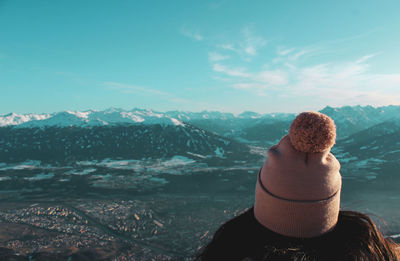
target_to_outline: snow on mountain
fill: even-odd
[[[27,128],[53,126],[63,127],[74,126],[79,126],[83,127],[112,125],[125,124],[143,124],[150,125],[154,124],[177,125],[183,126],[185,122],[189,122],[201,120],[241,120],[246,119],[250,120],[259,119],[272,119],[293,117],[293,114],[286,114],[282,113],[274,114],[261,114],[253,112],[246,112],[236,115],[228,113],[213,111],[192,112],[176,111],[169,111],[164,113],[141,109],[136,108],[129,111],[116,108],[111,108],[103,111],[90,110],[86,111],[65,111],[49,114],[19,114],[13,113],[5,115],[0,115],[0,127],[9,126],[16,126],[22,128]]]
[[[197,112],[177,111],[169,111],[164,114],[170,117],[178,119],[183,121],[204,120],[212,120],[217,119],[221,120],[234,119],[235,115],[231,113],[226,113],[215,111],[207,111]]]
[[[0,115],[0,127],[12,125],[18,125],[27,122],[37,120],[43,120],[48,118],[52,115],[48,114],[21,114],[12,113],[4,115]]]
[[[20,114],[12,113],[5,115],[0,115],[0,127],[9,126],[15,126],[23,128],[28,127],[34,127],[57,126],[61,127],[74,126],[79,126],[83,127],[128,124],[132,124],[136,125],[141,124],[150,125],[154,124],[171,125],[182,125],[183,127],[184,122],[193,124],[214,132],[221,134],[218,130],[223,128],[223,133],[235,131],[258,124],[270,124],[277,121],[286,121],[290,122],[295,116],[295,114],[287,113],[271,113],[263,114],[247,111],[237,114],[214,111],[191,112],[181,111],[155,112],[155,111],[135,108],[131,110],[126,110],[115,108],[111,108],[103,111],[90,110],[86,111],[65,111],[49,114]],[[387,106],[383,107],[361,106],[346,106],[338,108],[333,108],[328,106],[320,111],[326,114],[333,118],[338,128],[339,136],[347,136],[377,124],[387,121],[400,121],[400,106]],[[209,124],[212,128],[206,128]]]
[[[400,106],[393,106],[393,105],[381,107],[363,106],[346,106],[338,108],[334,108],[328,106],[321,110],[321,112],[328,115],[334,120],[337,127],[338,135],[343,137],[348,136],[362,130],[381,123],[388,121],[400,121]]]
[[[140,124],[151,125],[156,124],[181,126],[185,126],[180,120],[164,115],[166,114],[154,112],[150,110],[145,110],[135,109],[131,111],[127,111],[120,109],[111,108],[107,110],[101,111],[90,110],[81,112],[79,111],[66,111],[50,114],[16,114],[14,113],[0,116],[0,127],[9,126],[15,126],[21,128],[27,128],[40,127],[55,126],[59,127],[78,126],[83,127],[128,124]]]
[[[293,119],[295,114],[291,113],[270,113],[262,114],[254,112],[248,111],[243,112],[239,114],[227,113],[225,112],[211,111],[193,112],[181,111],[169,111],[164,114],[170,117],[185,121],[211,120],[227,120],[250,119],[250,120],[257,119]]]
[[[262,117],[262,114],[261,114],[254,112],[249,111],[245,111],[238,115],[238,118],[246,118],[257,119]]]

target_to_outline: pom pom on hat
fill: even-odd
[[[335,144],[336,134],[336,127],[333,120],[326,115],[318,112],[303,112],[298,115],[292,123],[290,127],[289,133],[289,137],[292,144],[296,150],[301,151],[307,153],[315,153],[329,151],[331,147]]]

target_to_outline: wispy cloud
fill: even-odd
[[[268,84],[272,86],[282,86],[288,84],[289,81],[287,72],[280,70],[264,70],[254,75],[253,79],[260,82]]]
[[[208,54],[208,58],[210,62],[216,62],[228,59],[230,58],[230,56],[221,54],[217,52],[209,52]]]
[[[267,96],[266,92],[265,92],[269,87],[268,85],[259,83],[251,82],[252,83],[246,82],[248,83],[236,83],[232,84],[232,87],[236,89],[240,89],[248,91],[255,94],[259,96]]]
[[[232,76],[241,79],[239,80],[244,80],[251,81],[250,83],[242,84],[235,86],[246,86],[246,90],[255,83],[257,83],[253,86],[258,86],[259,89],[259,82],[264,86],[280,86],[288,84],[288,75],[285,71],[279,70],[265,70],[255,73],[248,73],[245,69],[241,68],[230,68],[226,66],[217,63],[213,65],[213,70],[216,72],[225,74],[227,76]]]
[[[108,88],[113,89],[121,90],[124,93],[135,93],[139,92],[153,94],[163,96],[168,96],[169,94],[165,92],[160,91],[155,89],[148,88],[140,86],[133,85],[116,82],[104,82],[104,83]]]
[[[285,48],[279,47],[281,48],[278,48],[277,52],[279,56],[285,56],[291,53],[296,49],[294,48]]]
[[[197,31],[189,29],[185,26],[182,26],[180,30],[181,34],[183,34],[185,36],[197,41],[200,41],[204,40],[204,36]]]
[[[245,27],[242,31],[243,41],[239,44],[241,48],[244,52],[246,54],[253,56],[257,55],[259,49],[265,46],[267,42],[264,38],[261,37],[256,35],[251,31],[249,27]]]
[[[336,106],[360,104],[384,105],[389,103],[398,104],[400,100],[398,89],[400,85],[400,74],[377,74],[370,70],[374,58],[381,53],[369,53],[345,61],[336,59],[336,54],[346,50],[346,39],[302,47],[292,46],[285,46],[271,47],[266,38],[257,34],[249,27],[245,27],[238,33],[236,41],[231,38],[214,45],[215,49],[208,52],[208,59],[214,72],[212,78],[232,88],[260,96],[289,97],[293,100],[304,101],[312,101],[317,106],[331,105]],[[185,35],[193,37],[193,31],[182,31]],[[263,64],[258,64],[263,57],[268,57]],[[207,44],[212,44],[209,38]],[[258,63],[251,63],[254,59]]]
[[[133,85],[117,82],[104,82],[104,84],[108,89],[112,89],[121,91],[122,93],[129,94],[146,94],[155,95],[172,102],[187,103],[191,103],[192,101],[173,95],[173,94],[146,87],[138,86],[137,85]]]
[[[217,72],[223,73],[229,76],[239,77],[246,78],[250,77],[250,75],[240,68],[229,68],[223,65],[219,64],[214,64],[213,66],[213,70]]]
[[[372,58],[380,54],[381,53],[375,53],[371,54],[365,55],[357,60],[356,63],[363,63]]]
[[[252,57],[257,56],[260,49],[266,46],[267,42],[264,38],[255,34],[251,31],[249,27],[244,27],[240,33],[240,40],[235,43],[230,43],[218,44],[217,47],[221,49],[233,52],[239,55],[242,59],[246,61],[250,61]]]
[[[253,93],[260,96],[267,96],[272,92],[278,92],[283,96],[311,98],[315,99],[315,103],[323,105],[329,104],[337,106],[360,104],[364,105],[368,104],[379,105],[399,103],[400,99],[398,92],[400,85],[400,74],[375,74],[369,71],[370,67],[369,61],[378,54],[374,53],[365,55],[352,61],[336,63],[334,62],[305,66],[301,66],[293,65],[291,56],[296,55],[299,51],[287,49],[280,54],[287,56],[285,59],[281,60],[279,65],[275,65],[275,70],[261,70],[257,72],[251,71],[245,68],[239,69],[220,64],[213,64],[213,71],[229,79],[228,83],[232,88],[239,89]]]
[[[210,8],[213,9],[217,9],[224,5],[224,3],[225,5],[227,1],[223,0],[225,1],[219,1],[211,2],[209,5]]]
[[[217,47],[227,50],[234,51],[236,52],[237,51],[233,44],[221,44],[217,45]]]
[[[327,50],[317,46],[309,46],[311,47],[299,48],[285,48],[279,47],[276,52],[276,56],[273,60],[273,63],[278,64],[283,62],[288,63],[294,63],[302,59],[320,55],[328,52],[327,51]]]

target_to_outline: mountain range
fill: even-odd
[[[156,124],[167,125],[180,125],[187,123],[212,131],[224,136],[238,136],[235,132],[245,131],[249,128],[251,138],[253,131],[251,128],[261,125],[269,125],[278,122],[283,123],[292,121],[297,114],[291,113],[273,113],[261,114],[254,112],[247,111],[240,114],[236,114],[213,111],[192,112],[178,111],[159,112],[151,110],[137,109],[127,110],[112,108],[102,111],[91,110],[83,111],[65,111],[54,113],[30,114],[21,114],[13,113],[0,115],[0,127],[12,126],[18,128],[69,127],[67,126],[88,127],[98,126],[133,125],[152,125]],[[320,111],[334,119],[338,129],[340,136],[347,136],[377,124],[388,121],[396,121],[400,120],[400,106],[391,105],[382,107],[362,106],[346,106],[338,108],[326,107]]]
[[[101,160],[105,158],[123,159],[168,158],[178,155],[201,161],[231,161],[257,159],[264,157],[264,151],[287,133],[291,122],[296,115],[288,113],[278,113],[262,114],[251,112],[236,114],[211,111],[195,112],[187,112],[177,111],[161,112],[139,109],[127,110],[111,108],[103,111],[90,110],[81,112],[66,111],[49,114],[20,114],[12,113],[0,116],[0,158],[2,162],[21,162],[27,160],[35,160],[57,162],[72,162],[82,160]],[[347,106],[338,108],[326,107],[320,111],[334,119],[337,126],[338,138],[334,150],[340,159],[346,160],[351,159],[370,159],[373,155],[377,160],[383,157],[397,161],[400,156],[400,106],[390,106],[381,107],[363,106]]]

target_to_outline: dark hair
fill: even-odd
[[[351,261],[366,260],[400,260],[400,251],[399,246],[389,239],[386,239],[379,231],[377,227],[371,219],[366,215],[358,212],[350,211],[340,211],[338,222],[333,230],[321,236],[313,238],[293,238],[280,235],[262,227],[259,223],[255,226],[249,225],[246,229],[246,223],[256,222],[252,209],[251,209],[240,216],[248,215],[247,218],[242,217],[237,217],[229,221],[220,227],[211,241],[198,256],[196,260],[200,260],[204,261],[211,260],[244,260],[249,261],[282,260],[314,261],[321,260],[347,260]],[[234,240],[233,238],[236,233],[242,234]],[[249,231],[247,235],[241,231]],[[265,231],[257,232],[261,230]]]

